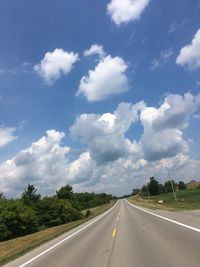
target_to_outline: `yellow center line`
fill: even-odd
[[[117,230],[118,229],[114,228],[112,236],[114,238],[116,236]]]

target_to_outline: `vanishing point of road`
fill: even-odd
[[[130,204],[125,200],[120,200],[110,210],[73,230],[47,243],[10,263],[5,266],[8,267],[81,267],[200,267],[200,232],[199,228],[191,227],[173,220],[169,220],[154,213],[136,207]]]

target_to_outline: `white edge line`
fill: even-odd
[[[92,225],[93,224],[98,221],[112,211],[117,205],[119,201],[119,199],[113,207],[112,207],[106,212],[101,216],[97,218],[91,222],[89,223],[85,226],[75,232],[62,240],[57,243],[44,251],[31,259],[19,266],[19,267],[23,267],[27,265],[43,255],[50,251],[64,242],[69,239],[81,232],[85,229]]]
[[[161,216],[157,214],[151,212],[141,208],[131,203],[127,200],[125,199],[126,202],[130,205],[137,209],[147,213],[151,215],[155,216],[162,219],[173,223],[189,229],[200,233],[200,229],[195,227],[190,226],[179,222],[168,218],[163,216]]]

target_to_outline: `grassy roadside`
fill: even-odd
[[[114,205],[116,201],[111,201],[111,203],[100,206],[90,209],[91,213],[91,214],[88,218],[84,218],[79,220],[62,225],[54,227],[49,228],[36,233],[6,241],[0,242],[0,266],[2,266],[8,262],[15,259],[20,256],[21,256],[29,251],[50,240],[76,227],[93,218],[103,212],[107,210],[112,206]]]
[[[200,209],[200,190],[198,189],[196,190],[185,190],[176,192],[177,198],[177,202],[174,201],[174,198],[173,193],[169,193],[156,196],[150,198],[146,197],[141,198],[140,196],[136,196],[128,198],[128,200],[132,203],[143,207],[152,209],[169,210],[173,211],[184,210],[195,210]],[[158,203],[159,199],[163,201],[163,203]]]

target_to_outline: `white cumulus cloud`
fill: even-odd
[[[53,130],[46,131],[46,136],[44,136],[37,141],[33,143],[30,147],[19,152],[16,156],[9,160],[3,161],[0,165],[0,191],[7,193],[13,192],[12,193],[14,196],[20,193],[28,183],[32,183],[38,186],[42,193],[49,193],[55,192],[55,190],[59,185],[63,183],[63,179],[66,179],[67,175],[68,160],[67,156],[71,148],[61,145],[61,142],[64,136],[64,133]]]
[[[103,100],[107,98],[112,95],[119,94],[128,91],[129,88],[128,79],[125,73],[128,67],[128,66],[122,58],[118,57],[112,57],[109,55],[101,60],[97,65],[94,70],[90,70],[87,76],[82,77],[80,82],[79,89],[76,95],[84,95],[89,102]]]
[[[54,130],[47,131],[45,135],[35,142],[29,147],[17,153],[13,158],[4,161],[0,163],[0,191],[4,192],[8,196],[19,196],[28,183],[35,184],[41,194],[54,194],[58,188],[68,183],[73,185],[74,190],[81,191],[89,191],[113,193],[118,195],[123,194],[130,193],[133,187],[139,187],[148,182],[148,177],[155,176],[161,183],[168,179],[168,169],[175,180],[181,180],[196,179],[200,174],[200,161],[189,158],[190,141],[184,136],[184,132],[189,126],[190,119],[194,117],[199,112],[200,104],[200,94],[194,95],[187,93],[183,95],[168,95],[161,103],[158,107],[148,106],[142,101],[135,104],[121,102],[115,111],[101,114],[81,114],[70,128],[71,136],[75,138],[82,144],[82,148],[79,152],[63,144],[64,133]],[[137,123],[142,125],[144,129],[139,137],[132,126]]]
[[[99,55],[100,58],[104,58],[106,55],[106,54],[102,45],[97,44],[93,44],[88,50],[85,50],[83,54],[84,54],[84,56]]]
[[[117,160],[118,158],[125,157],[130,154],[134,154],[136,157],[141,153],[140,148],[136,142],[131,142],[129,139],[125,138],[125,134],[129,129],[133,122],[137,121],[138,117],[138,113],[144,106],[144,102],[140,102],[134,105],[126,103],[120,103],[117,109],[114,113],[105,113],[101,115],[93,114],[83,114],[77,118],[74,124],[71,128],[71,132],[72,136],[81,140],[86,145],[90,152],[92,158],[101,164]]]
[[[176,60],[176,63],[181,66],[183,66],[191,70],[193,70],[199,68],[200,68],[200,29],[199,29],[194,36],[192,42],[181,49],[179,54]]]
[[[196,112],[200,106],[200,95],[194,96],[190,93],[186,93],[184,96],[178,95],[170,95],[166,97],[164,101],[159,108],[151,107],[146,107],[142,112],[140,118],[144,128],[144,132],[141,138],[141,143],[143,147],[145,158],[150,161],[158,160],[164,158],[175,156],[179,153],[187,153],[189,149],[188,143],[183,137],[183,130],[188,126],[189,120],[192,114]]]
[[[131,21],[134,21],[140,18],[143,12],[148,5],[150,1],[151,0],[111,0],[111,1],[107,6],[107,11],[108,13],[111,17],[115,24],[119,25],[123,23],[127,23]]]
[[[34,66],[34,70],[44,79],[47,84],[52,84],[55,80],[59,79],[62,74],[65,75],[69,73],[72,69],[74,64],[78,59],[79,57],[77,53],[64,51],[63,49],[56,49],[52,52],[47,52],[44,57],[39,64],[38,64]]]
[[[17,136],[14,135],[14,133],[16,129],[17,128],[12,127],[8,127],[0,126],[0,148],[8,144],[18,138],[17,137]]]

